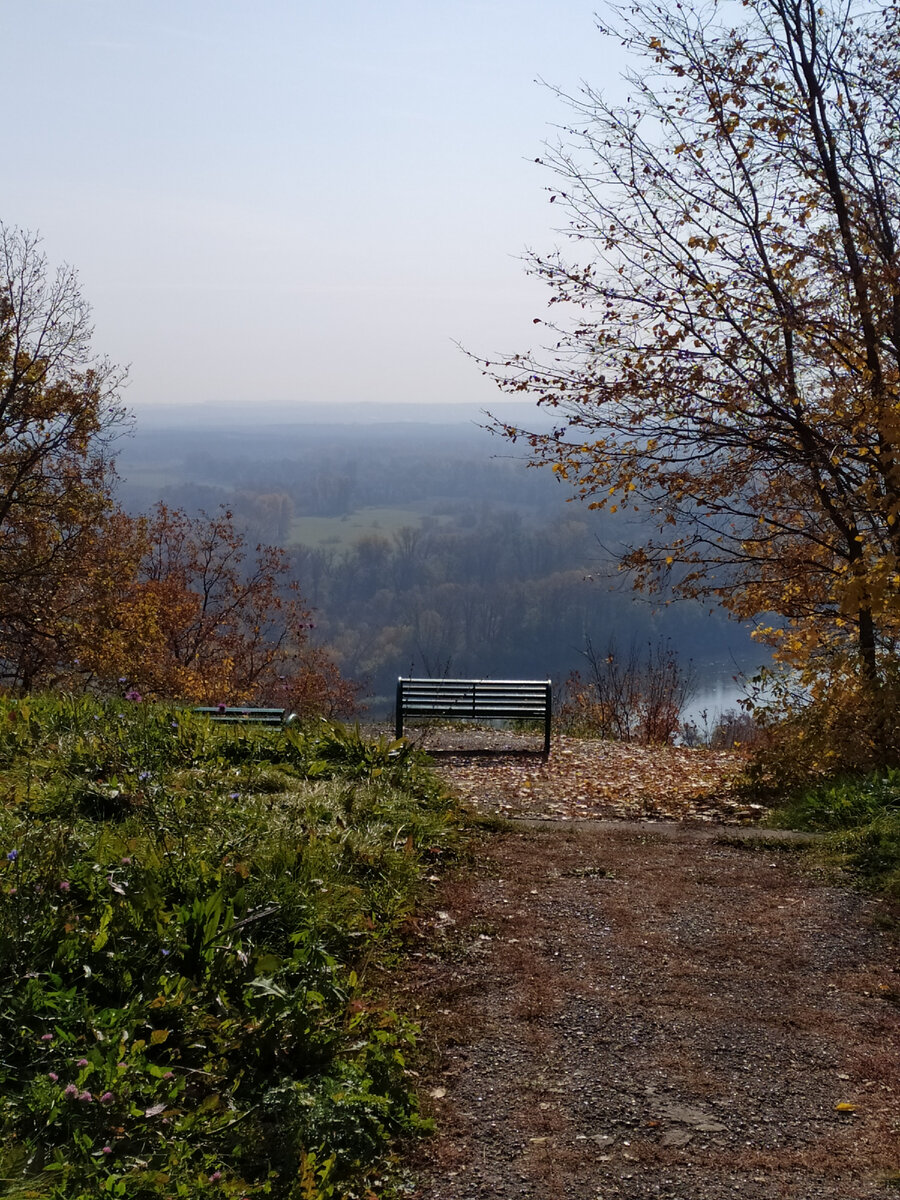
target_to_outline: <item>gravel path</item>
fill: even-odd
[[[420,1005],[434,1049],[434,1071],[422,1084],[423,1101],[437,1119],[438,1133],[416,1153],[417,1200],[600,1200],[663,1197],[680,1200],[889,1200],[900,1185],[900,985],[895,940],[877,927],[879,905],[811,874],[789,844],[744,845],[723,827],[619,821],[522,826],[484,837],[471,874],[437,884],[436,907],[406,986],[409,1001]]]

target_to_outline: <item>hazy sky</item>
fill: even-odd
[[[593,0],[56,0],[0,0],[7,112],[0,221],[40,231],[50,260],[74,264],[94,310],[97,349],[130,367],[129,404],[231,402],[490,401],[500,396],[453,344],[456,339],[479,353],[524,349],[535,336],[531,319],[543,311],[544,290],[526,277],[519,258],[526,246],[547,250],[559,240],[545,190],[550,180],[533,161],[566,111],[536,77],[573,89],[581,78],[612,89],[621,68],[618,46],[596,32]]]

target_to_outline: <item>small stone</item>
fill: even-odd
[[[660,1140],[661,1145],[667,1147],[682,1147],[688,1144],[693,1138],[693,1134],[687,1130],[683,1129],[671,1129],[664,1132]]]
[[[589,1136],[587,1140],[594,1142],[599,1148],[604,1148],[615,1142],[615,1137],[616,1136],[604,1133],[599,1133]]]

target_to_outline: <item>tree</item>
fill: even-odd
[[[672,587],[686,595],[716,595],[738,619],[778,617],[762,631],[786,661],[805,667],[824,654],[848,653],[870,685],[877,685],[900,637],[900,9],[894,0],[865,7],[853,0],[743,0],[741,25],[728,25],[733,4],[636,6],[615,10],[618,36],[645,64],[628,76],[633,95],[617,108],[589,87],[567,100],[576,117],[543,161],[558,177],[550,199],[565,211],[578,262],[561,253],[530,258],[531,268],[577,316],[552,325],[548,349],[485,365],[508,391],[532,394],[557,420],[549,433],[497,424],[510,439],[527,438],[531,463],[548,466],[594,508],[637,509],[650,520],[645,538],[624,548],[620,561],[640,586]]]
[[[0,225],[0,665],[5,682],[26,690],[39,680],[52,679],[66,660],[66,646],[77,608],[88,592],[91,574],[98,582],[97,538],[115,510],[110,496],[114,478],[108,447],[125,417],[117,398],[124,372],[90,351],[90,311],[73,270],[65,266],[51,274],[36,236]]]
[[[90,307],[82,296],[77,276],[70,267],[60,267],[52,277],[38,239],[33,235],[0,225],[0,533],[23,514],[52,521],[60,506],[69,505],[75,483],[94,471],[89,483],[92,492],[103,478],[101,469],[108,464],[108,446],[126,416],[117,398],[125,372],[91,352]]]
[[[297,584],[288,580],[288,560],[280,549],[260,544],[251,555],[228,510],[193,517],[160,504],[150,516],[131,523],[131,537],[120,536],[120,544],[131,543],[140,548],[133,574],[122,573],[119,596],[113,610],[103,615],[106,636],[97,635],[81,654],[80,668],[99,680],[124,679],[138,694],[213,703],[265,702],[330,716],[346,715],[354,710],[357,688],[341,678],[326,651],[310,645],[311,614],[302,601]]]

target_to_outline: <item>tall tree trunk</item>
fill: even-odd
[[[876,648],[876,631],[872,610],[867,607],[860,610],[858,617],[858,649],[863,678],[867,685],[873,689],[877,688],[879,681]]]
[[[885,706],[886,698],[879,675],[876,650],[876,629],[871,608],[864,608],[859,611],[858,632],[858,646],[865,699],[868,707],[868,728],[877,764],[882,764],[888,759],[888,733]]]

